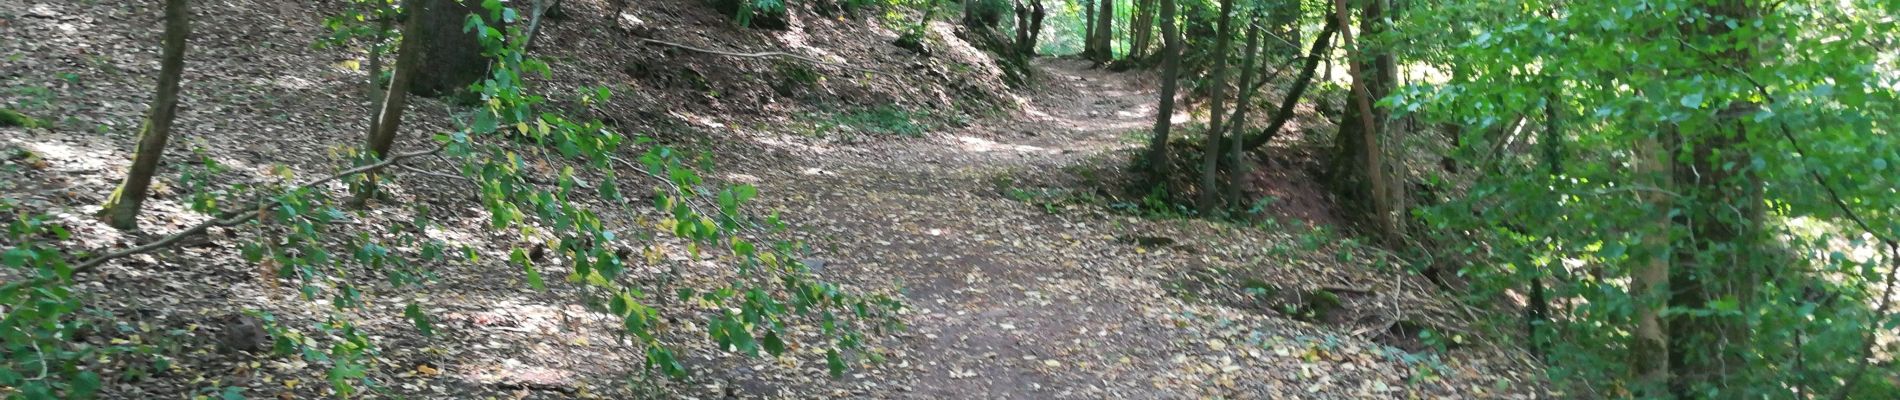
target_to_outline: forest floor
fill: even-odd
[[[699,329],[676,329],[691,381],[628,381],[640,371],[642,353],[614,345],[611,324],[595,324],[569,293],[530,291],[504,261],[515,236],[489,230],[459,181],[418,174],[391,187],[399,200],[439,210],[440,232],[484,253],[483,262],[437,266],[438,280],[421,289],[363,289],[375,304],[353,313],[383,352],[371,376],[384,386],[371,395],[447,398],[724,398],[1534,398],[1538,373],[1518,350],[1493,346],[1472,314],[1389,255],[1332,228],[1323,198],[1295,163],[1274,164],[1257,177],[1255,191],[1281,198],[1276,222],[1240,224],[1136,214],[1097,199],[1154,121],[1155,83],[1147,73],[1110,73],[1071,59],[1042,59],[1035,64],[1039,79],[996,114],[927,129],[915,138],[892,137],[860,143],[804,140],[796,132],[705,132],[721,162],[718,180],[759,185],[764,208],[780,211],[798,238],[813,246],[818,275],[860,289],[898,293],[911,309],[902,317],[909,329],[869,343],[884,361],[859,363],[842,379],[827,378],[822,354],[754,360],[712,349]],[[182,188],[164,183],[145,214],[145,234],[121,234],[87,218],[122,173],[155,67],[156,5],[114,3],[0,2],[0,38],[41,38],[0,42],[0,101],[57,122],[50,130],[0,129],[0,194],[71,227],[75,249],[124,247],[203,220],[183,207]],[[237,0],[201,8],[176,140],[165,167],[174,172],[204,156],[233,167],[248,182],[279,181],[277,165],[303,178],[335,169],[334,145],[358,140],[365,106],[357,97],[362,74],[340,65],[341,51],[310,52],[309,39],[321,36],[322,7],[284,2]],[[238,243],[252,233],[233,229],[168,250],[109,264],[77,288],[123,325],[113,336],[88,340],[162,343],[180,350],[175,367],[150,379],[110,379],[106,394],[115,398],[176,398],[244,386],[253,398],[323,396],[325,366],[288,357],[218,351],[220,319],[245,310],[268,310],[288,325],[317,326],[332,315],[327,304],[298,299],[293,284],[238,258]],[[763,125],[758,114],[721,119],[726,111],[773,103],[770,89],[752,88],[696,104],[673,101],[706,92],[648,86],[638,112],[687,120],[693,129]],[[599,19],[550,26],[568,46],[598,53],[557,54],[557,67],[596,68],[562,75],[605,80],[626,65],[602,60],[635,55],[607,24],[626,15],[582,8]],[[908,54],[885,49],[891,31],[865,36],[847,31],[802,38],[889,69],[928,69],[905,79],[964,70],[908,61]],[[713,85],[741,64],[719,59],[694,65],[662,52],[641,71],[708,71]],[[453,118],[442,103],[425,99],[414,106],[413,131],[447,131]],[[401,316],[403,302],[423,303],[444,331],[424,339]],[[406,207],[388,206],[350,216],[361,231],[414,217]],[[706,18],[695,1],[641,8],[646,17]],[[1286,310],[1324,291],[1339,310],[1297,319]],[[944,83],[929,104],[955,103]],[[418,133],[398,145],[410,149],[427,143]],[[724,21],[677,25],[726,27]]]
[[[914,311],[895,372],[882,386],[916,398],[1511,398],[1525,389],[1526,370],[1488,350],[1455,350],[1440,358],[1389,345],[1389,325],[1408,314],[1444,312],[1411,300],[1435,290],[1422,279],[1378,266],[1384,258],[1293,222],[1277,228],[1134,216],[1097,205],[1037,205],[1011,198],[1009,190],[1090,191],[1097,188],[1063,186],[1104,165],[1119,165],[1142,140],[1129,134],[1149,129],[1154,120],[1155,89],[1141,75],[1108,73],[1078,59],[1037,61],[1042,83],[1019,116],[979,122],[965,129],[932,133],[923,140],[891,141],[840,149],[786,164],[760,185],[794,219],[809,227],[831,274],[901,285]],[[1255,278],[1278,288],[1363,287],[1346,305],[1362,308],[1333,326],[1294,321],[1253,302],[1214,300]]]

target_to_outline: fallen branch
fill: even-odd
[[[267,201],[258,203],[255,207],[230,212],[149,243],[95,257],[75,265],[68,276],[77,276],[115,259],[146,253],[168,247],[184,239],[205,233],[209,228],[234,226],[252,220],[276,207],[276,203]],[[439,145],[432,149],[409,153],[400,153],[376,163],[340,171],[332,175],[297,186],[291,190],[313,187],[354,175],[375,171],[410,158],[435,154],[443,150],[446,145]],[[39,278],[9,284],[0,288],[0,292],[7,292],[22,287],[44,284],[52,281],[52,278]]]
[[[751,53],[743,53],[701,48],[683,44],[647,38],[640,38],[641,43],[652,43],[704,53],[744,58],[764,58],[775,57],[790,58],[804,61],[815,64],[873,73],[884,73],[884,71],[838,63],[833,63],[795,54],[775,51]]]

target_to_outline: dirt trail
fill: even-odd
[[[1150,397],[1119,386],[1144,383],[1150,373],[1129,368],[1118,360],[1153,359],[1170,353],[1165,335],[1129,299],[1156,296],[1159,289],[1100,262],[1122,251],[1101,239],[1103,221],[1069,221],[1000,196],[991,179],[1011,171],[1051,170],[1126,143],[1119,135],[1152,123],[1153,94],[1123,77],[1103,74],[1074,61],[1046,62],[1048,90],[1028,104],[1033,120],[1016,125],[979,125],[924,141],[900,141],[821,158],[792,172],[806,177],[768,181],[797,183],[779,188],[812,222],[821,242],[838,245],[827,256],[840,275],[891,278],[906,287],[909,302],[918,310],[908,342],[921,364],[913,383],[916,396],[928,398],[1044,398],[1054,395]]]

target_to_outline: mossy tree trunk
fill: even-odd
[[[159,79],[155,95],[141,130],[132,165],[127,175],[103,206],[101,215],[107,224],[117,229],[130,230],[137,228],[137,218],[161,159],[175,118],[187,44],[191,29],[188,0],[167,0],[165,4],[165,23]]]
[[[1152,45],[1154,22],[1157,2],[1153,0],[1135,0],[1131,21],[1127,29],[1129,33],[1129,46],[1127,59],[1140,61],[1147,58],[1149,49]]]

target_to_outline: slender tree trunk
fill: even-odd
[[[1133,12],[1133,19],[1128,28],[1130,38],[1130,46],[1127,59],[1134,60],[1143,60],[1148,54],[1148,50],[1152,46],[1154,17],[1156,4],[1155,0],[1135,0]]]
[[[1346,169],[1335,174],[1335,181],[1346,186],[1360,186],[1350,190],[1357,195],[1361,193],[1370,205],[1364,209],[1379,237],[1389,243],[1397,238],[1397,227],[1393,220],[1392,192],[1386,181],[1383,153],[1379,140],[1381,128],[1379,113],[1371,104],[1374,98],[1384,94],[1372,92],[1385,86],[1379,79],[1386,74],[1376,71],[1366,71],[1366,63],[1375,67],[1389,63],[1377,58],[1387,56],[1383,54],[1367,57],[1354,40],[1350,29],[1346,29],[1349,19],[1344,0],[1335,0],[1335,17],[1341,20],[1343,41],[1346,45],[1349,72],[1352,81],[1347,122],[1357,118],[1357,126],[1350,126],[1350,122],[1341,125],[1339,152],[1359,157],[1356,164],[1340,165]],[[1367,0],[1362,17],[1362,31],[1371,31],[1384,15],[1380,0]],[[1354,185],[1352,178],[1340,179],[1350,175],[1362,176],[1364,180]],[[1339,159],[1351,160],[1351,156]]]
[[[1152,185],[1164,191],[1172,190],[1169,185],[1172,166],[1169,157],[1168,144],[1177,91],[1180,65],[1179,59],[1182,47],[1175,22],[1176,0],[1159,0],[1163,47],[1161,58],[1161,69],[1159,101],[1156,118],[1146,160]]]
[[[1245,140],[1244,151],[1254,151],[1272,141],[1283,127],[1292,117],[1299,99],[1309,86],[1322,60],[1329,51],[1329,43],[1332,35],[1338,30],[1339,20],[1335,18],[1328,18],[1306,57],[1306,64],[1280,104],[1272,121],[1265,129]]]
[[[109,226],[122,230],[137,229],[137,220],[151,182],[163,155],[176,114],[187,45],[190,34],[190,13],[187,0],[167,0],[164,7],[165,23],[160,73],[155,95],[142,128],[131,168],[126,177],[102,207],[101,215]]]
[[[1251,90],[1253,82],[1262,72],[1255,69],[1263,29],[1256,14],[1246,25],[1250,27],[1247,35],[1241,70],[1242,76],[1238,87],[1241,91],[1234,107],[1233,117],[1227,122],[1232,132],[1225,147],[1228,151],[1228,162],[1230,166],[1230,175],[1224,197],[1235,206],[1245,206],[1242,194],[1242,186],[1247,170],[1242,143],[1244,137],[1248,111],[1251,107],[1255,90]]]
[[[1111,61],[1114,56],[1112,47],[1114,12],[1114,0],[1098,0],[1100,8],[1096,14],[1097,22],[1095,29],[1095,47],[1094,60],[1100,62]]]
[[[388,39],[387,34],[393,22],[393,13],[383,13],[384,15],[379,19],[376,32],[372,37],[372,42],[368,49],[367,56],[368,60],[368,77],[366,84],[372,110],[380,110],[384,96],[382,78],[384,49],[385,43]],[[379,117],[378,112],[370,112],[368,116],[368,132],[375,132]],[[379,2],[375,9],[379,10],[383,7]]]
[[[1547,167],[1546,179],[1552,187],[1561,187],[1564,173],[1562,153],[1563,149],[1562,118],[1559,109],[1561,104],[1560,83],[1551,78],[1550,89],[1546,94],[1544,107],[1545,127],[1543,134],[1539,141],[1543,149],[1544,162]],[[1552,261],[1540,268],[1531,268],[1529,297],[1525,310],[1526,336],[1529,340],[1532,355],[1541,359],[1545,357],[1547,341],[1543,334],[1549,313],[1548,298],[1544,282],[1548,272],[1561,268],[1563,263]]]
[[[1097,24],[1095,18],[1097,7],[1093,1],[1107,1],[1105,0],[1082,0],[1083,16],[1083,23],[1085,31],[1083,38],[1083,50],[1082,54],[1083,58],[1092,60],[1095,59],[1096,46]]]
[[[432,12],[424,6],[425,0],[406,0],[405,7],[408,17],[404,24],[403,39],[399,45],[395,70],[378,113],[378,121],[373,125],[375,130],[368,132],[366,149],[373,158],[378,160],[389,154],[397,135],[408,102],[409,86],[416,75],[422,62],[421,48],[425,39],[422,24],[424,14]],[[359,205],[363,205],[376,194],[381,173],[371,172],[364,175],[365,182],[356,195],[354,202]]]
[[[1673,152],[1657,139],[1643,139],[1635,144],[1635,174],[1658,190],[1642,194],[1643,201],[1650,209],[1649,223],[1641,232],[1641,244],[1645,252],[1632,257],[1635,262],[1630,286],[1631,296],[1636,303],[1631,351],[1633,364],[1632,371],[1640,380],[1637,393],[1650,397],[1664,397],[1662,390],[1671,383],[1669,336],[1667,327],[1661,313],[1669,304],[1671,257],[1666,249],[1670,248],[1672,224],[1669,214],[1674,205],[1673,198],[1662,192],[1670,188],[1670,165]],[[1670,136],[1666,131],[1662,136]]]
[[[1033,58],[1036,54],[1036,50],[1046,15],[1046,10],[1041,0],[1032,0],[1031,16],[1028,39],[1022,51],[1026,58]]]
[[[1221,0],[1216,30],[1217,36],[1214,53],[1213,67],[1210,73],[1210,119],[1203,148],[1203,157],[1200,184],[1197,203],[1197,209],[1202,216],[1211,216],[1215,208],[1219,207],[1218,162],[1221,156],[1221,145],[1224,131],[1223,118],[1226,112],[1224,108],[1228,54],[1232,33],[1232,0]]]

